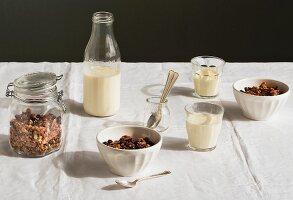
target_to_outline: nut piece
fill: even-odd
[[[10,144],[13,149],[19,153],[24,155],[31,156],[42,156],[55,150],[60,148],[61,140],[61,116],[57,117],[51,113],[47,113],[44,115],[39,115],[33,114],[29,107],[26,111],[19,115],[16,115],[15,118],[10,121]]]

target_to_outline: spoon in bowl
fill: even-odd
[[[117,183],[117,184],[127,188],[132,188],[136,186],[137,182],[144,180],[160,177],[168,174],[172,174],[171,173],[170,171],[164,171],[164,172],[152,175],[145,177],[139,178],[133,181],[119,180],[114,181]]]
[[[170,70],[168,74],[167,80],[162,94],[160,99],[160,103],[158,107],[157,111],[152,113],[147,122],[147,127],[153,129],[157,127],[160,122],[162,118],[162,104],[166,102],[166,99],[170,92],[173,86],[179,75],[178,73],[173,71],[174,70]]]

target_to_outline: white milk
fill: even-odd
[[[189,114],[187,118],[186,125],[188,136],[188,138],[190,146],[196,148],[201,149],[205,149],[212,148],[216,146],[217,141],[221,128],[221,116],[213,114],[207,113],[195,113],[193,114]]]
[[[193,76],[194,85],[195,91],[198,95],[203,96],[215,96],[218,94],[219,80],[220,80],[217,72],[213,69],[202,69],[198,71]]]
[[[115,114],[118,112],[120,105],[120,70],[116,68],[108,67],[84,67],[83,90],[83,104],[85,112],[91,115],[103,117],[104,116],[110,116]]]

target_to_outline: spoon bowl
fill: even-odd
[[[160,103],[158,109],[156,112],[152,113],[152,114],[149,118],[147,122],[147,127],[153,129],[157,127],[161,121],[162,117],[162,112],[161,107],[162,107]]]
[[[164,172],[152,175],[145,177],[139,178],[133,181],[119,180],[115,180],[115,181],[117,184],[122,186],[126,188],[132,188],[136,186],[137,184],[137,182],[144,180],[155,178],[163,176],[170,174],[172,173],[169,171],[164,171]]]
[[[122,186],[126,188],[131,188],[136,186],[137,181],[133,182],[135,181],[132,182],[124,180],[115,180],[115,181],[117,184]]]

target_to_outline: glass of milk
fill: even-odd
[[[215,103],[205,102],[200,102],[196,103],[189,104],[185,106],[186,115],[186,127],[188,135],[189,148],[196,151],[212,151],[216,146],[218,137],[221,130],[222,120],[224,112],[224,108],[222,106]]]
[[[195,96],[202,98],[212,98],[218,95],[221,76],[225,62],[223,59],[211,56],[200,56],[196,57],[191,60],[192,68],[192,80],[193,78]]]

